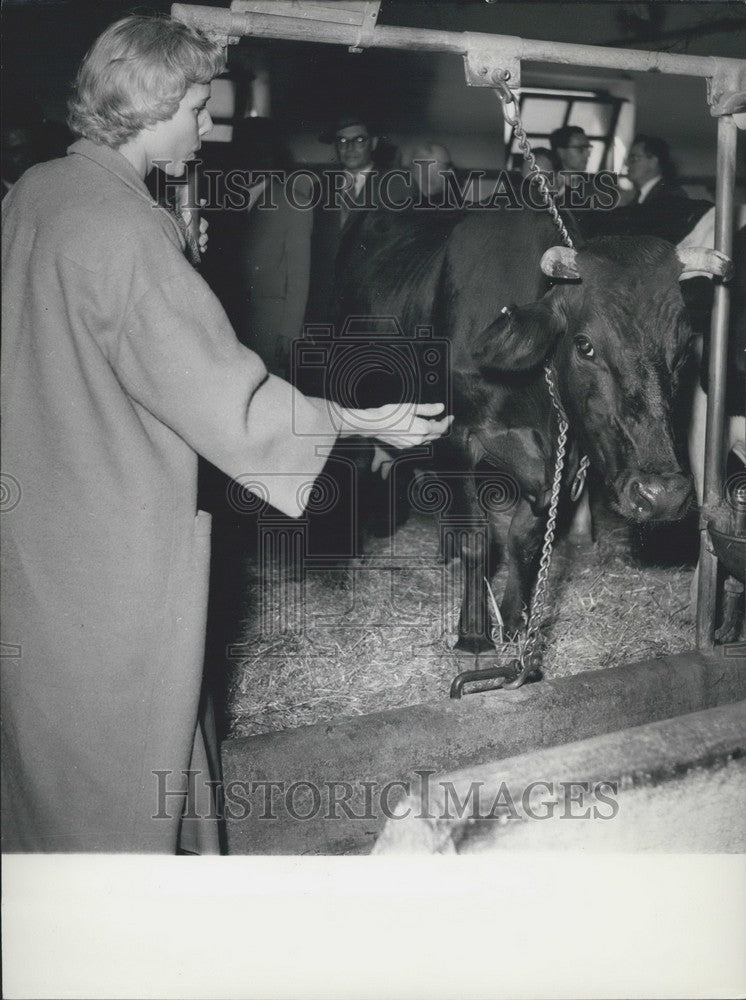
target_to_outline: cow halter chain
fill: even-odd
[[[551,497],[538,574],[521,651],[517,662],[520,668],[517,676],[502,683],[504,688],[513,689],[521,686],[532,672],[540,666],[541,655],[535,653],[545,601],[546,589],[551,561],[569,424],[555,387],[552,367],[544,366],[545,378],[558,421],[558,435]],[[529,140],[520,118],[519,105],[506,80],[497,80],[495,93],[501,103],[504,120],[512,128],[520,150],[529,168],[529,175],[536,183],[562,241],[567,248],[574,249],[574,244],[561,218],[554,198],[548,186],[547,179],[537,165]],[[584,487],[589,460],[584,454],[570,490],[571,500],[577,501]],[[514,114],[509,113],[509,105],[514,106]]]
[[[536,182],[543,200],[565,246],[574,250],[574,245],[569,233],[562,220],[553,195],[549,189],[546,177],[537,164],[528,137],[521,121],[518,101],[504,78],[496,81],[495,93],[501,103],[504,120],[512,128],[520,150],[530,170],[529,176]],[[514,114],[509,113],[508,105],[513,105],[515,109]]]
[[[558,435],[551,495],[548,515],[538,573],[524,639],[517,662],[519,670],[515,677],[504,682],[501,687],[512,689],[522,686],[532,672],[539,669],[541,664],[541,654],[535,652],[544,609],[547,582],[550,568],[564,464],[569,424],[556,392],[552,369],[547,365],[544,370],[548,390],[558,419]],[[582,491],[589,462],[587,456],[583,456],[571,488],[571,496],[576,500]]]

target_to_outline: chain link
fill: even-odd
[[[529,675],[539,665],[535,656],[535,647],[537,642],[545,604],[546,590],[551,561],[554,539],[569,425],[556,393],[550,368],[546,366],[544,370],[549,393],[557,413],[558,423],[558,436],[550,504],[538,574],[531,605],[531,609],[519,662],[521,668],[518,676],[502,685],[508,689],[517,688],[523,684]]]
[[[587,471],[590,465],[590,461],[587,455],[583,455],[581,459],[579,467],[572,484],[570,493],[570,497],[573,502],[576,502],[582,494],[586,479]]]
[[[536,182],[543,200],[545,204],[565,246],[574,250],[574,245],[569,233],[562,220],[554,198],[550,190],[545,176],[538,166],[531,148],[529,140],[521,121],[516,98],[506,81],[497,79],[496,83],[495,92],[501,103],[504,120],[513,130],[520,150],[529,166],[530,175]],[[511,103],[515,108],[515,114],[511,115],[507,109]]]
[[[538,665],[535,651],[545,604],[546,590],[551,561],[568,434],[569,424],[556,391],[551,368],[547,365],[544,370],[545,378],[558,421],[558,436],[549,512],[544,538],[540,563],[524,640],[519,660],[520,670],[516,677],[504,683],[503,687],[509,689],[520,687]],[[496,79],[495,94],[501,102],[504,120],[513,130],[519,147],[529,168],[529,176],[535,179],[545,204],[565,246],[574,250],[574,244],[561,218],[545,176],[538,167],[527,135],[521,121],[516,98],[504,79]],[[577,499],[582,491],[589,462],[588,457],[583,455],[572,489],[572,500]],[[507,107],[512,104],[516,112],[511,115]]]

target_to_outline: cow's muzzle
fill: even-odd
[[[626,517],[638,522],[677,520],[683,517],[692,499],[692,484],[689,478],[680,473],[675,473],[659,475],[638,472],[627,475],[626,480],[617,491],[621,513]]]

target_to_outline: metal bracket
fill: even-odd
[[[262,21],[262,33],[270,37],[282,37],[282,31],[279,35],[267,31],[264,24],[268,19],[281,25],[283,21],[297,28],[301,24],[324,25],[333,33],[327,41],[343,41],[338,32],[346,33],[355,39],[348,51],[359,52],[372,44],[380,6],[382,0],[231,0],[231,14],[244,18],[242,35],[252,34],[252,20]]]
[[[370,1],[372,2],[366,2],[363,14],[363,19],[358,32],[358,36],[354,45],[349,47],[349,52],[354,53],[361,53],[363,49],[369,46],[372,42],[380,7],[380,0]]]
[[[707,78],[707,93],[710,112],[713,117],[718,117],[726,115],[741,114],[746,112],[746,62],[742,71],[735,71],[730,67],[723,70],[715,69],[712,77]]]
[[[225,46],[238,43],[242,35],[246,33],[246,22],[245,18],[231,10],[216,8],[207,8],[203,6],[186,3],[173,3],[171,9],[171,17],[201,31],[211,40]]]
[[[502,35],[498,44],[492,43],[485,45],[484,36],[465,32],[464,37],[465,51],[464,60],[466,83],[471,86],[493,87],[500,81],[508,83],[511,88],[519,88],[521,81],[521,64],[515,53],[519,48],[520,39]],[[515,45],[509,43],[515,40]]]

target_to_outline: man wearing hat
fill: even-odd
[[[386,171],[389,158],[384,156],[384,146],[389,147],[369,127],[360,115],[348,114],[340,117],[333,128],[321,134],[320,141],[334,145],[336,158],[343,170],[344,183],[336,185],[335,207],[340,210],[339,228],[344,229],[356,207],[367,210],[381,206],[388,208],[403,208],[408,204],[409,188],[404,179],[404,172]]]
[[[322,140],[333,142],[337,159],[345,173],[348,183],[343,190],[343,194],[348,194],[354,204],[365,205],[366,199],[362,197],[367,183],[367,190],[364,194],[372,195],[372,184],[375,177],[374,169],[373,154],[378,142],[378,137],[370,134],[370,129],[356,115],[347,115],[338,119],[333,136],[326,132]],[[340,224],[342,229],[350,217],[345,198],[340,205]]]
[[[351,113],[339,117],[331,128],[321,133],[318,141],[334,147],[336,163],[321,174],[321,196],[315,211],[311,243],[311,271],[306,323],[334,329],[337,337],[342,334],[345,317],[340,316],[335,300],[337,276],[344,273],[346,255],[365,247],[360,241],[360,225],[369,212],[403,210],[412,204],[412,195],[406,170],[388,168],[395,150],[371,128],[361,115]],[[311,517],[310,555],[338,556],[343,560],[353,555],[357,543],[355,532],[363,516],[356,516],[349,485],[340,484],[341,496],[334,510]],[[294,372],[295,380],[301,391],[311,394],[326,391],[333,399],[341,389],[333,376],[328,384],[329,370],[319,367]],[[359,471],[369,469],[374,452],[358,443],[338,446],[330,459],[330,468],[355,464]],[[352,376],[354,392],[363,394],[362,381]],[[376,502],[367,483],[365,495],[375,507]]]
[[[323,144],[334,146],[338,167],[325,172],[322,178],[322,196],[316,211],[312,239],[312,264],[307,321],[315,323],[332,323],[331,307],[337,258],[343,238],[363,212],[380,208],[389,209],[403,208],[411,203],[411,193],[403,171],[386,171],[376,163],[375,153],[383,144],[361,116],[353,113],[340,116],[333,127],[322,133],[318,138]]]

